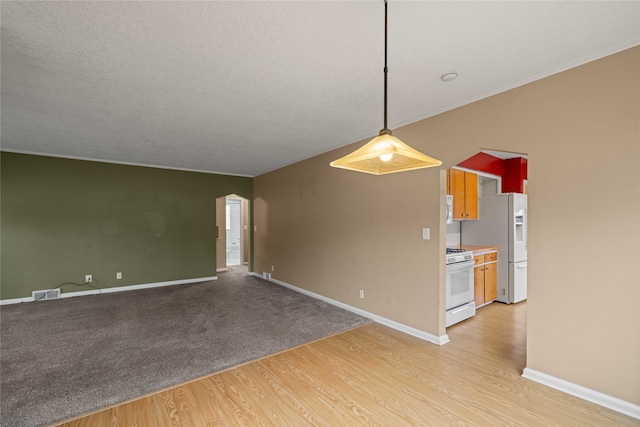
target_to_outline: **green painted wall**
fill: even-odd
[[[37,156],[3,152],[1,156],[1,267],[0,299],[30,297],[33,290],[49,289],[65,282],[83,283],[86,274],[92,274],[95,286],[102,288],[216,276],[215,216],[216,212],[216,198],[233,193],[252,200],[252,178],[190,172]],[[61,291],[68,292],[92,289],[67,285]],[[116,272],[123,272],[123,280],[116,280]]]

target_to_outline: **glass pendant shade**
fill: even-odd
[[[332,167],[340,168],[377,175],[386,174],[417,169],[439,166],[443,163],[438,160],[423,154],[407,145],[392,135],[388,129],[383,129],[378,136],[357,150],[345,156],[330,163]]]
[[[378,136],[362,147],[348,155],[331,162],[329,166],[340,168],[377,175],[399,172],[431,167],[440,166],[443,162],[423,154],[405,144],[393,136],[387,126],[387,76],[388,72],[387,61],[387,1],[385,0],[384,55],[384,128],[380,131]]]

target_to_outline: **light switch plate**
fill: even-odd
[[[422,231],[422,236],[423,240],[430,240],[430,228],[423,228]]]

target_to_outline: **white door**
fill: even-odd
[[[242,261],[241,255],[242,251],[241,236],[242,238],[241,201],[236,199],[227,199],[226,206],[226,229],[227,261],[227,265],[240,265]]]

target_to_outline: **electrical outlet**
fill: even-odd
[[[273,264],[271,267],[271,270],[272,272],[275,271],[275,268]]]
[[[360,299],[364,299],[364,290],[360,290],[359,293],[359,297]]]
[[[92,281],[92,275],[86,275],[85,278],[85,283],[91,283]]]
[[[116,275],[116,279],[120,280],[121,279],[123,278],[122,272],[117,272]]]

